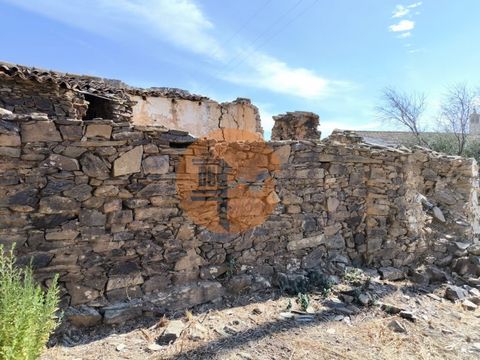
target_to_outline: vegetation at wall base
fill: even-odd
[[[51,334],[59,323],[57,315],[59,300],[58,275],[55,276],[47,291],[43,290],[34,280],[31,266],[23,268],[16,266],[13,246],[9,251],[4,251],[4,247],[0,245],[0,360],[31,360],[39,357]]]

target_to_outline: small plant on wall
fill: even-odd
[[[58,319],[57,315],[59,300],[58,275],[55,276],[49,288],[46,292],[34,281],[31,266],[20,268],[15,265],[16,260],[14,255],[13,248],[9,251],[4,251],[4,247],[0,245],[0,360],[31,360],[39,357],[47,342],[50,335],[58,325]]]

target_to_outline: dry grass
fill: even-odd
[[[203,307],[184,314],[185,329],[175,343],[155,351],[147,349],[164,329],[160,326],[130,324],[131,328],[121,328],[107,336],[100,336],[98,340],[69,348],[58,346],[47,350],[43,359],[55,360],[66,359],[232,359],[360,359],[480,359],[480,310],[473,312],[466,311],[459,305],[444,300],[440,302],[430,298],[424,294],[406,295],[400,289],[386,296],[382,301],[413,309],[419,320],[413,322],[386,314],[377,307],[363,309],[360,313],[343,319],[325,310],[319,297],[312,296],[316,314],[314,321],[308,322],[282,318],[278,315],[284,311],[289,298],[283,297],[268,301],[268,294],[261,299],[241,297],[229,308],[227,303],[218,309]],[[387,326],[394,318],[406,327],[407,333],[395,333]],[[116,351],[119,344],[125,344],[125,350]],[[443,290],[437,289],[439,296]]]

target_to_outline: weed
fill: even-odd
[[[306,311],[308,308],[310,304],[310,299],[308,294],[300,293],[298,293],[297,298],[297,303],[299,303],[302,310],[302,311]]]
[[[236,261],[236,259],[232,257],[228,257],[227,260],[227,266],[228,268],[226,272],[226,277],[229,278],[233,277],[237,272],[238,268]]]
[[[347,268],[344,273],[343,280],[351,284],[355,284],[359,285],[361,283],[366,279],[362,270],[357,268]]]
[[[58,275],[55,276],[49,288],[45,293],[34,280],[31,266],[20,268],[15,265],[16,260],[14,255],[13,248],[8,252],[4,252],[3,246],[0,246],[0,359],[7,360],[33,360],[39,357],[50,335],[59,323],[56,315],[58,308],[59,300]]]

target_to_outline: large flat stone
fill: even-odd
[[[392,281],[401,280],[405,278],[405,274],[402,270],[392,267],[383,267],[379,269],[379,271],[383,280],[388,280]]]
[[[140,172],[143,152],[143,146],[138,146],[133,149],[125,153],[115,160],[114,165],[114,176],[120,176]]]
[[[64,197],[58,196],[51,196],[49,197],[45,197],[40,200],[40,205],[39,212],[45,214],[52,214],[73,213],[77,213],[79,210],[79,203],[72,199]]]
[[[83,135],[83,131],[82,126],[59,126],[59,128],[64,140],[76,141],[81,139]]]
[[[108,179],[110,175],[110,171],[106,164],[104,163],[102,159],[97,156],[90,153],[85,153],[82,157],[80,161],[82,167],[82,171],[88,176],[104,180],[104,179]]]
[[[87,138],[100,137],[104,138],[109,140],[111,136],[112,131],[112,127],[111,125],[103,124],[91,124],[87,126],[86,136]]]
[[[35,208],[39,200],[38,199],[38,190],[36,189],[28,189],[20,191],[19,191],[12,195],[8,198],[8,205],[13,206],[27,206],[33,208],[31,209]]]
[[[143,163],[142,163],[145,174],[164,174],[168,173],[169,169],[169,156],[167,155],[162,155],[160,156],[151,156],[143,160]]]
[[[135,220],[146,220],[150,219],[159,221],[158,220],[174,216],[178,213],[178,208],[169,208],[151,207],[146,208],[139,208],[135,209]]]
[[[100,295],[99,291],[86,286],[77,284],[67,283],[66,287],[71,297],[71,305],[73,306],[88,303],[98,298]]]
[[[190,283],[172,288],[171,288],[166,291],[147,295],[146,298],[156,305],[172,310],[189,308],[200,304],[212,301],[221,297],[224,293],[224,289],[220,283],[216,281],[200,281],[202,282]]]
[[[122,324],[126,321],[140,317],[142,314],[142,310],[140,307],[136,307],[129,304],[123,304],[104,308],[104,323],[109,325],[118,324]]]
[[[80,211],[79,218],[80,224],[83,226],[104,226],[106,222],[106,215],[103,213],[94,209],[83,209]]]
[[[21,148],[11,147],[6,147],[0,146],[0,156],[4,156],[9,157],[16,158],[20,157],[21,153]]]
[[[131,262],[118,263],[111,271],[107,284],[107,291],[123,288],[130,287],[143,284],[144,280],[139,270],[140,270],[136,264]]]
[[[86,184],[83,184],[76,186],[69,190],[63,192],[65,196],[73,198],[79,201],[84,201],[90,198],[91,198],[92,187],[90,185]]]
[[[195,249],[189,249],[187,252],[186,256],[183,257],[178,260],[175,265],[175,271],[190,270],[198,267],[203,265],[206,261],[200,256],[196,253]]]
[[[15,134],[0,134],[0,146],[13,146],[13,147],[22,145],[21,144],[21,140],[19,135]]]
[[[62,170],[69,171],[75,171],[80,169],[78,161],[75,159],[71,158],[61,155],[55,154],[51,154],[48,159],[45,163],[46,166],[49,166],[56,167]]]
[[[65,318],[73,325],[77,327],[91,327],[99,324],[102,320],[102,316],[98,311],[91,307],[85,305],[81,305],[81,306],[77,308],[71,307],[66,310],[64,314]]]
[[[271,163],[277,165],[284,165],[288,163],[289,157],[291,152],[291,148],[290,145],[283,145],[276,149],[273,153],[271,159]]]
[[[290,241],[287,245],[287,250],[290,251],[294,251],[307,248],[311,248],[316,247],[322,244],[325,244],[325,235],[321,234],[316,236]]]
[[[22,138],[22,142],[26,143],[29,142],[59,142],[63,140],[53,121],[39,121],[39,122],[22,124],[21,131]]]
[[[55,231],[51,232],[47,232],[45,236],[45,239],[49,241],[55,241],[68,240],[72,241],[73,240],[79,235],[79,231],[78,231],[71,229],[66,229],[68,230]]]

